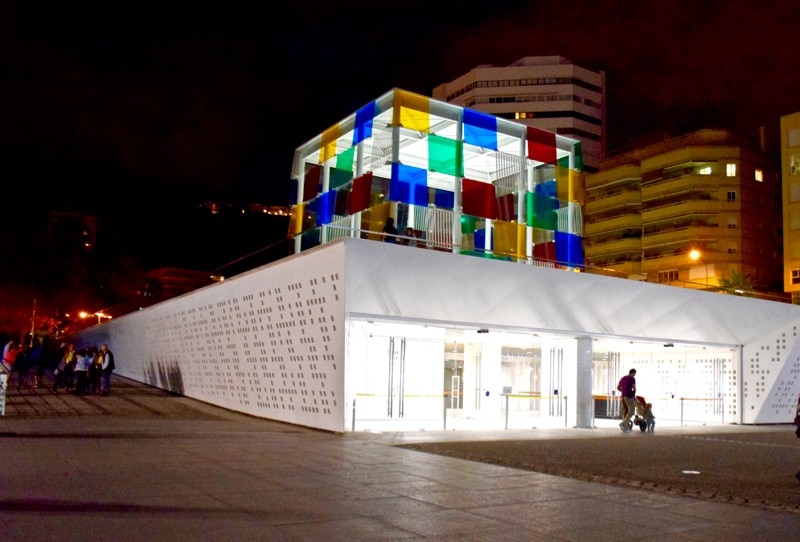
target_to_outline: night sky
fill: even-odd
[[[478,5],[412,0],[392,4],[360,0],[340,2],[146,1],[0,1],[0,165],[6,191],[21,195],[19,207],[34,204],[41,207],[114,209],[134,227],[141,227],[141,205],[206,200],[246,200],[288,206],[293,149],[395,86],[429,96],[433,88],[481,64],[506,65],[525,56],[561,55],[580,65],[607,72],[608,150],[614,150],[665,132],[677,135],[693,129],[726,127],[753,139],[765,125],[769,143],[777,153],[779,116],[800,110],[800,71],[794,69],[800,8],[796,1],[494,1]]]

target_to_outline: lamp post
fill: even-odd
[[[102,310],[94,313],[90,313],[86,311],[80,311],[79,316],[82,320],[93,316],[97,317],[97,325],[101,324],[103,319],[111,319],[112,317],[111,315],[104,313]]]
[[[705,285],[708,289],[708,267],[706,261],[702,257],[702,253],[696,249],[692,249],[689,254],[690,259],[695,263],[699,261],[703,263],[705,270]]]

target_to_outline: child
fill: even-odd
[[[655,421],[655,417],[652,410],[652,403],[646,403],[644,416],[646,424],[646,431],[650,432],[654,432]]]

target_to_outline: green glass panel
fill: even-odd
[[[576,171],[583,172],[584,170],[584,161],[582,152],[581,141],[576,141],[573,146],[574,154],[574,168]]]
[[[461,228],[462,234],[469,234],[474,233],[477,227],[477,218],[473,216],[469,215],[462,215],[460,220],[461,222]]]
[[[526,193],[527,225],[533,227],[542,229],[555,230],[557,226],[557,215],[553,205],[557,205],[557,201],[550,197],[534,193]]]
[[[329,172],[329,190],[333,190],[338,188],[350,181],[353,177],[352,170],[348,169],[331,168]]]
[[[463,155],[463,142],[441,137],[432,134],[428,136],[428,170],[460,177],[464,176]]]
[[[355,154],[355,147],[352,147],[346,151],[345,151],[337,156],[336,161],[335,168],[343,170],[353,171],[353,167]]]

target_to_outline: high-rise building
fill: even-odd
[[[781,140],[782,186],[784,261],[784,292],[791,293],[794,304],[800,297],[800,111],[786,116],[782,116],[780,120]]]
[[[768,157],[728,131],[707,129],[676,137],[603,160],[600,172],[586,176],[586,203],[584,209],[584,247],[587,270],[608,272],[640,280],[705,289],[719,289],[721,283],[736,286],[750,282],[758,291],[782,292],[780,181],[775,167]]]
[[[433,89],[433,98],[473,109],[573,138],[581,142],[585,172],[594,172],[598,170],[600,160],[605,151],[605,73],[578,66],[562,56],[536,56],[523,58],[507,66],[480,65],[452,81],[440,85]]]

